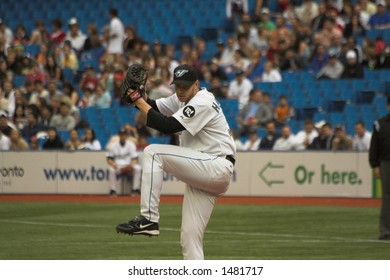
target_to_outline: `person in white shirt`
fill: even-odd
[[[116,9],[111,9],[109,13],[111,21],[110,20],[109,35],[109,39],[107,49],[108,53],[114,55],[119,56],[123,54],[123,43],[125,36],[124,27],[122,22],[118,17],[118,10]]]
[[[279,71],[275,67],[274,69],[273,62],[271,61],[267,61],[264,66],[264,71],[262,75],[262,82],[280,82],[282,81],[282,77]]]
[[[297,144],[296,150],[306,150],[308,146],[312,143],[313,139],[318,136],[318,133],[314,126],[314,124],[312,120],[305,120],[303,130],[299,131],[296,135],[295,140]]]
[[[231,65],[233,63],[234,59],[234,55],[236,50],[237,50],[237,46],[235,43],[234,37],[232,36],[227,39],[226,46],[222,52],[221,58],[219,62],[219,65],[223,67],[227,67]]]
[[[79,28],[79,24],[77,19],[73,17],[68,21],[69,30],[66,35],[65,40],[69,40],[72,44],[72,48],[79,52],[83,49],[84,44],[87,37],[86,36]]]
[[[277,139],[273,147],[273,150],[276,151],[283,151],[296,150],[297,143],[296,143],[294,135],[292,134],[290,126],[286,125],[284,125],[281,130],[281,137]]]
[[[83,138],[84,149],[88,150],[92,150],[96,151],[97,150],[101,150],[101,144],[99,140],[96,137],[95,131],[91,128],[86,128],[85,131]]]
[[[259,147],[261,140],[258,133],[256,129],[251,129],[249,132],[249,136],[247,140],[248,141],[245,141],[243,148],[244,151],[257,151]]]
[[[9,150],[10,150],[11,144],[11,143],[10,139],[1,132],[1,129],[0,132],[0,151]]]
[[[109,166],[109,180],[110,196],[116,196],[116,187],[118,176],[122,175],[131,174],[132,176],[132,194],[140,194],[141,176],[141,167],[138,162],[138,154],[136,150],[136,146],[132,141],[127,140],[128,132],[125,128],[119,129],[119,141],[111,144],[108,148],[107,158],[107,162]]]
[[[239,101],[239,110],[241,110],[248,101],[249,99],[249,94],[253,87],[253,85],[251,81],[245,77],[245,75],[244,71],[240,70],[235,72],[235,79],[230,82],[229,85],[227,97],[230,99],[238,99]]]
[[[370,146],[371,136],[372,136],[371,132],[367,131],[365,125],[365,123],[361,121],[357,121],[355,125],[355,134],[353,140],[353,150],[358,151],[368,151]]]

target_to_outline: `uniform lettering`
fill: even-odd
[[[213,102],[212,107],[212,108],[216,110],[217,113],[221,112],[220,111],[220,106],[215,102]]]

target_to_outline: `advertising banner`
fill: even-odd
[[[371,169],[368,164],[367,153],[300,152],[244,152],[236,154],[236,164],[232,183],[226,195],[237,196],[286,196],[319,197],[372,197],[373,193]],[[104,152],[62,152],[0,152],[0,186],[1,193],[72,194],[108,194],[108,168]],[[179,195],[184,194],[184,183],[178,180],[170,174],[164,173],[162,194]],[[122,185],[129,189],[123,193],[129,193],[130,188],[129,181],[123,185],[118,181],[117,192],[122,194]]]

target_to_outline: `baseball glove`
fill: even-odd
[[[134,64],[129,67],[125,79],[122,84],[121,87],[122,100],[127,103],[131,105],[140,98],[142,98],[145,92],[145,86],[147,79],[148,74],[146,69],[142,65],[138,64]],[[128,94],[129,89],[134,91]]]
[[[127,165],[129,166],[122,167],[120,170],[120,173],[123,174],[127,174],[131,173],[133,169],[131,165]]]

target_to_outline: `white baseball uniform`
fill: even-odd
[[[156,104],[160,112],[167,116],[172,116],[179,121],[186,130],[180,132],[180,146],[153,144],[144,149],[141,197],[141,215],[153,222],[159,222],[159,206],[163,177],[163,171],[170,173],[180,180],[186,183],[182,212],[181,242],[184,259],[203,259],[203,235],[218,196],[226,192],[229,186],[233,172],[234,164],[226,158],[227,154],[234,157],[236,150],[234,141],[230,134],[230,130],[222,110],[214,95],[203,88],[186,104],[180,101],[175,94],[167,98],[157,99]]]
[[[108,149],[107,156],[113,158],[118,167],[119,168],[115,169],[111,166],[109,166],[109,186],[110,190],[116,191],[116,186],[118,178],[120,174],[120,169],[130,164],[132,160],[138,157],[138,155],[135,144],[133,142],[126,140],[125,144],[121,145],[120,141],[115,142],[110,145]],[[132,190],[139,190],[141,182],[141,167],[138,163],[133,167],[132,176]]]

